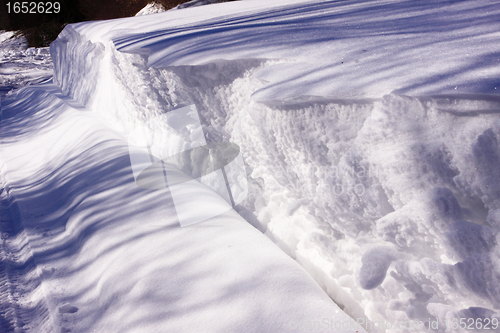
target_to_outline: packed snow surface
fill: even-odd
[[[24,36],[18,35],[14,32],[0,31],[0,99],[13,90],[31,84],[38,84],[52,78],[52,64],[49,52],[49,48],[29,48],[26,40]]]
[[[54,321],[83,332],[85,326],[111,331],[121,324],[133,331],[134,323],[185,331],[227,331],[278,332],[271,326],[278,322],[283,331],[326,330],[313,324],[334,313],[344,319],[331,302],[323,300],[300,273],[288,273],[279,263],[297,271],[233,212],[209,222],[185,228],[174,228],[175,220],[169,214],[168,192],[146,192],[133,186],[121,139],[142,125],[154,132],[152,154],[159,156],[184,144],[159,115],[193,103],[199,111],[207,142],[233,142],[239,146],[247,168],[249,194],[236,211],[298,261],[341,308],[371,333],[498,331],[499,326],[500,288],[500,144],[500,53],[500,5],[495,1],[347,1],[251,0],[175,10],[149,16],[68,25],[50,48],[54,66],[54,84],[20,92],[9,104],[12,115],[29,104],[36,121],[17,116],[23,126],[2,120],[5,177],[24,217],[31,248],[41,252],[38,268],[49,298],[47,307]],[[241,310],[249,299],[236,296],[251,288],[256,311]],[[236,261],[225,247],[238,244],[246,257]],[[327,327],[336,332],[355,332],[363,329]],[[144,309],[134,312],[131,304],[143,300]],[[233,281],[244,281],[231,287],[224,298],[220,293]],[[56,112],[61,99],[70,111]],[[268,249],[273,257],[266,261],[259,256]],[[298,320],[286,328],[284,322],[299,314]],[[68,286],[51,297],[62,280]],[[271,292],[275,305],[262,300]],[[293,286],[298,280],[309,286],[304,289]],[[274,320],[275,313],[289,313]],[[33,161],[26,164],[28,150]],[[177,295],[171,286],[180,286]],[[59,131],[49,131],[48,123]]]

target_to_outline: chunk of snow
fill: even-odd
[[[140,16],[158,13],[163,12],[166,10],[162,4],[158,3],[153,1],[153,2],[148,3],[145,7],[138,12],[135,16]]]

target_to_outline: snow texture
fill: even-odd
[[[160,4],[155,2],[152,2],[148,4],[135,15],[138,16],[153,14],[163,12],[166,10],[163,5]]]
[[[238,209],[240,214],[280,245],[284,251],[301,263],[348,314],[375,322],[422,321],[426,327],[437,318],[443,322],[482,307],[489,318],[496,318],[499,299],[498,221],[499,200],[498,147],[500,98],[496,94],[498,71],[499,22],[493,18],[500,12],[500,5],[487,1],[410,2],[406,1],[278,2],[246,1],[205,7],[160,14],[155,21],[127,20],[68,26],[50,49],[55,60],[56,80],[65,91],[93,109],[106,104],[102,114],[118,131],[129,132],[141,121],[162,132],[154,117],[182,105],[195,104],[200,111],[208,142],[229,141],[240,145],[249,175],[249,197]],[[81,60],[84,48],[88,57],[99,59],[87,70],[62,65]],[[386,332],[418,331],[422,329],[391,327]],[[158,152],[169,148],[164,141],[152,146]],[[74,83],[64,79],[72,76],[85,79]],[[441,331],[461,331],[452,327],[440,327]],[[67,59],[59,66],[56,59]]]
[[[52,64],[49,52],[49,48],[29,48],[25,37],[17,35],[13,32],[0,31],[0,100],[11,91],[18,88],[31,84],[39,84],[51,78],[52,74]]]
[[[177,212],[178,201],[174,206],[172,189],[146,190],[136,185],[131,168],[126,137],[110,128],[97,110],[90,110],[68,97],[54,83],[22,88],[4,100],[2,106],[1,185],[1,220],[0,305],[0,328],[2,332],[288,332],[294,328],[325,319],[346,324],[361,332],[365,332],[332,301],[298,264],[232,210],[192,226],[180,228]],[[203,185],[193,182],[183,188],[185,204],[196,209],[218,198]]]
[[[177,9],[183,9],[187,8],[200,6],[212,4],[217,3],[227,2],[224,0],[192,0],[181,4],[174,8]]]
[[[235,228],[235,235],[208,228],[173,228],[169,217],[142,219],[144,227],[162,225],[162,230],[124,249],[116,245],[136,236],[136,221],[147,207],[161,207],[167,195],[124,186],[132,176],[121,158],[118,140],[144,125],[159,135],[150,148],[156,157],[182,151],[184,144],[158,118],[176,108],[194,104],[199,111],[207,142],[233,142],[239,146],[247,169],[249,192],[244,202],[236,207],[237,212],[299,263],[349,316],[364,320],[368,332],[467,332],[444,322],[455,319],[499,321],[500,317],[500,177],[499,170],[500,103],[499,88],[500,5],[494,1],[385,1],[381,0],[347,1],[251,0],[175,10],[149,16],[68,25],[49,49],[54,63],[54,86],[75,110],[88,110],[108,130],[86,155],[89,145],[75,143],[103,128],[94,121],[70,128],[82,133],[65,152],[70,163],[53,176],[79,186],[97,179],[88,200],[77,194],[67,202],[67,218],[62,206],[42,209],[45,214],[63,209],[47,232],[51,242],[31,240],[31,246],[45,246],[49,257],[59,255],[50,246],[62,246],[63,251],[89,251],[70,266],[70,256],[55,261],[56,272],[64,267],[91,267],[75,271],[88,285],[76,285],[76,278],[60,275],[72,288],[52,302],[74,306],[79,310],[71,314],[59,310],[78,332],[84,325],[101,330],[128,327],[137,319],[154,328],[155,320],[144,320],[148,315],[131,309],[130,304],[148,295],[170,300],[177,306],[147,308],[155,319],[170,315],[170,321],[159,324],[182,331],[271,331],[269,320],[279,308],[293,316],[303,311],[299,320],[319,320],[334,309],[332,303],[320,310],[298,283],[303,280],[278,267],[276,257],[256,270],[245,271],[253,278],[235,277],[236,281],[246,280],[230,289],[228,300],[241,290],[291,295],[289,299],[258,303],[237,325],[235,304],[215,301],[214,281],[200,278],[213,270],[223,278],[229,269],[220,262],[248,267],[246,259],[233,260],[223,251],[193,267],[190,261],[218,248],[206,242],[244,246],[240,253],[251,257],[268,251],[262,238],[246,238],[247,225],[235,214],[213,222],[216,227]],[[21,146],[12,144],[7,160],[9,180],[21,197],[28,196],[26,176],[12,170],[30,170],[16,154]],[[168,286],[153,273],[144,284],[141,279],[156,268],[168,275],[168,264],[184,269],[197,287],[189,290],[190,279],[172,275]],[[163,245],[155,250],[170,258],[159,265],[155,251],[141,270],[133,269],[144,259],[139,253],[146,241]],[[30,130],[12,125],[4,130],[3,141],[8,144],[16,135],[34,140]],[[32,101],[37,96],[58,105],[41,90],[24,90],[12,104],[11,110],[24,99]],[[81,305],[68,303],[70,299],[107,308],[105,317]],[[189,309],[196,320],[189,329],[181,325],[181,314]],[[41,198],[55,195],[30,176]],[[125,254],[99,255],[109,246],[120,249]],[[425,328],[396,325],[411,321],[423,322]],[[199,303],[190,303],[187,291],[200,294]],[[100,169],[109,167],[116,175],[109,180]],[[40,122],[30,122],[37,132],[46,133]],[[57,121],[42,111],[36,116],[50,122]],[[37,160],[58,161],[38,151]],[[39,180],[51,176],[32,167]],[[300,296],[312,302],[293,301],[285,311],[283,306]],[[169,286],[182,286],[180,294],[171,294]],[[192,246],[178,253],[182,239]],[[374,323],[392,322],[392,327],[373,327]],[[98,163],[103,151],[109,164]],[[160,287],[157,295],[152,295],[150,286]],[[234,314],[220,320],[222,310]],[[50,218],[32,216],[32,223]],[[267,270],[275,273],[270,281],[266,279]],[[229,278],[215,287],[226,288]],[[84,112],[74,119],[83,123]],[[440,327],[429,328],[438,319]]]

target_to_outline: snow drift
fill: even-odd
[[[65,94],[99,113],[117,132],[128,133],[142,122],[158,133],[168,132],[157,116],[183,105],[196,104],[209,142],[228,141],[236,143],[241,149],[250,177],[248,199],[237,208],[239,213],[282,247],[289,255],[298,260],[341,307],[354,318],[368,318],[368,331],[421,332],[421,327],[372,327],[373,323],[421,321],[427,330],[436,319],[450,325],[438,327],[443,332],[463,332],[451,322],[462,319],[498,321],[500,301],[500,176],[498,172],[500,119],[498,32],[500,5],[490,1],[411,2],[407,1],[333,1],[311,2],[287,1],[244,1],[168,12],[148,17],[68,25],[51,47],[55,81]],[[160,133],[152,148],[156,155],[171,148],[168,135]]]
[[[47,83],[12,91],[2,101],[0,144],[0,332],[17,332],[287,332],[303,327],[319,332],[325,326],[344,325],[346,333],[351,329],[366,332],[335,304],[304,270],[266,237],[231,210],[197,224],[182,228],[172,187],[162,187],[154,191],[142,188],[135,183],[126,136],[111,129],[101,115],[105,109],[89,109],[62,92],[59,86]],[[221,200],[200,183],[193,182],[181,188],[184,202],[179,203],[195,211],[203,210],[216,199]],[[192,130],[192,126],[183,126],[181,116],[175,135],[181,138]]]

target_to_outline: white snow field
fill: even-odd
[[[7,332],[310,332],[500,332],[500,144],[500,4],[496,1],[448,1],[370,0],[360,1],[246,0],[181,9],[124,19],[68,24],[50,48],[54,69],[53,82],[17,90],[2,101],[1,141],[2,181],[2,278],[1,328]],[[128,134],[146,126],[153,135],[151,154],[162,157],[183,150],[195,134],[192,126],[178,132],[161,116],[187,105],[196,105],[207,143],[231,142],[240,146],[248,181],[248,196],[233,211],[187,227],[180,227],[170,189],[146,190],[134,184],[127,144]],[[214,196],[201,184],[187,190],[186,202],[195,209]],[[332,302],[290,257],[296,259],[331,298]]]

